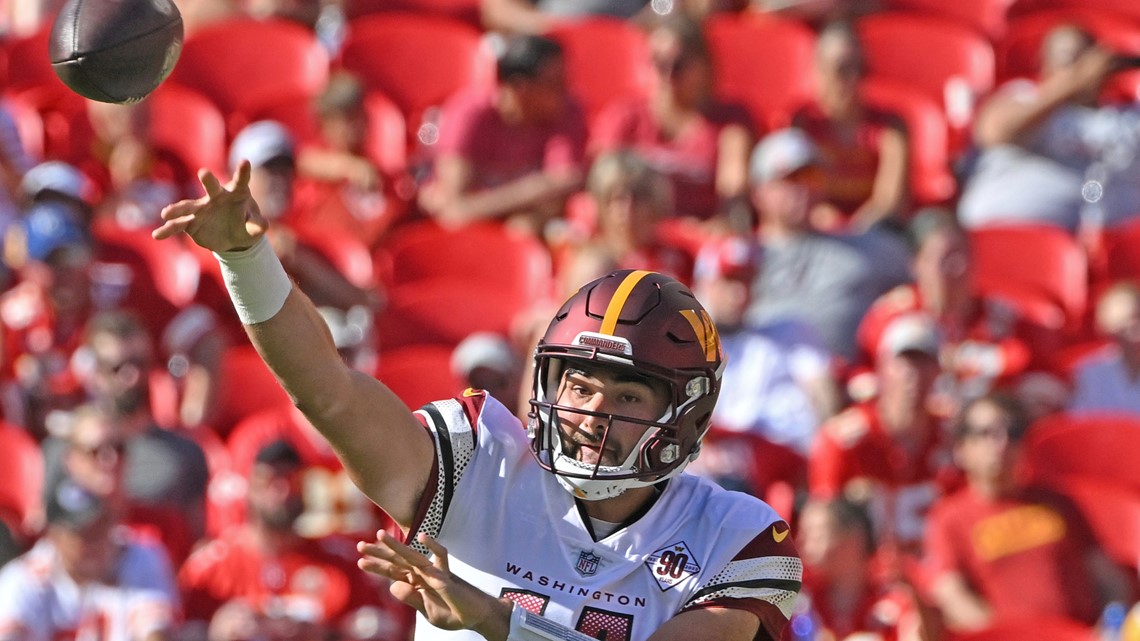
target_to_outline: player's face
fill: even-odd
[[[594,465],[618,466],[624,462],[647,429],[645,424],[619,419],[623,417],[653,422],[663,416],[668,406],[669,396],[665,385],[646,377],[622,370],[598,367],[582,368],[573,365],[563,373],[558,392],[558,405],[613,416],[612,422],[608,417],[590,415],[564,410],[558,412],[563,451],[569,456],[581,462]]]

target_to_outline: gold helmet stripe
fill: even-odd
[[[630,294],[640,280],[653,272],[645,270],[639,270],[629,273],[619,285],[608,305],[603,318],[599,333],[609,335],[613,335],[623,308]]]

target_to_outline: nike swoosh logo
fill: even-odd
[[[787,537],[790,531],[790,528],[786,529],[782,532],[779,532],[773,527],[772,535],[775,542],[780,543],[784,541]]]

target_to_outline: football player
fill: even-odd
[[[385,385],[344,365],[316,308],[289,280],[263,236],[267,225],[248,189],[250,166],[244,161],[225,187],[207,170],[199,174],[207,196],[167,206],[156,239],[184,232],[219,257],[232,300],[254,344],[298,406],[330,442],[361,489],[403,527],[403,541],[382,533],[375,542],[361,545],[361,567],[392,580],[392,593],[421,613],[416,638],[507,641],[604,638],[610,641],[726,640],[778,639],[800,586],[802,568],[783,520],[760,500],[724,490],[681,471],[696,456],[719,392],[723,361],[718,335],[706,311],[684,286],[670,277],[647,271],[617,271],[583,286],[555,315],[536,351],[530,418],[526,431],[500,402],[475,389],[411,413]]]

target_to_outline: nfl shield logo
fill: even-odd
[[[584,576],[591,576],[597,573],[600,557],[589,551],[581,551],[576,567],[577,571]]]

